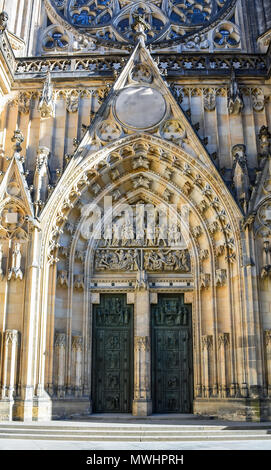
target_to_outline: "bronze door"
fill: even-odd
[[[133,381],[133,306],[126,304],[126,294],[101,294],[101,301],[99,305],[94,305],[93,320],[94,321],[93,330],[93,412],[131,412],[132,405]]]
[[[191,323],[191,304],[184,304],[184,298],[183,294],[171,295],[162,294],[158,296],[158,305],[152,305],[152,391],[154,412],[159,413],[190,413],[192,409],[192,346]]]

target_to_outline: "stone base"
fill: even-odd
[[[271,419],[271,400],[255,399],[236,399],[232,398],[224,399],[215,398],[203,399],[199,398],[194,400],[193,407],[193,414],[205,416],[232,421],[246,421],[253,422],[266,421]]]
[[[61,419],[74,418],[78,417],[88,416],[92,414],[92,404],[89,398],[74,399],[70,398],[71,399],[52,399],[52,419]]]
[[[138,399],[140,400],[134,400],[133,403],[132,410],[132,414],[135,416],[147,416],[152,414],[152,400],[143,400]]]
[[[0,400],[0,421],[12,421],[14,418],[14,401],[6,400]]]

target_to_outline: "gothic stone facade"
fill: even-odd
[[[94,412],[128,412],[140,416],[156,413],[190,413],[215,416],[231,420],[271,420],[271,101],[270,64],[271,17],[268,0],[217,0],[181,2],[177,1],[127,1],[51,0],[39,1],[0,0],[0,34],[0,420],[39,420],[88,415]],[[159,223],[161,207],[170,214],[168,227]],[[131,217],[126,218],[122,210],[124,206]],[[109,210],[104,201],[113,201]]]

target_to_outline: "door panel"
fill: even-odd
[[[183,295],[167,295],[161,294],[158,298],[158,305],[152,305],[152,390],[154,411],[158,413],[174,412],[183,413],[187,413],[191,412],[192,397],[192,354],[191,321],[191,305],[184,304],[183,299]]]
[[[94,305],[93,319],[94,323],[93,328],[93,408],[95,412],[131,412],[133,375],[133,351],[132,347],[133,319],[133,305],[126,305],[126,295],[120,294],[102,294],[100,305]]]

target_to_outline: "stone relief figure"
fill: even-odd
[[[21,245],[19,242],[15,242],[12,254],[12,263],[8,276],[8,280],[10,280],[14,278],[15,280],[19,279],[22,280],[23,278],[23,274],[21,268],[22,255],[21,252]]]
[[[190,272],[190,260],[188,250],[163,250],[162,248],[157,250],[146,250],[137,248],[135,249],[97,249],[95,257],[95,269],[98,271],[110,270],[114,271],[118,270],[123,271],[139,271],[143,269],[147,271],[167,271]],[[140,260],[143,259],[143,267]],[[141,253],[143,250],[143,258],[142,258]]]
[[[138,250],[132,250],[134,249],[126,250],[120,249],[122,250],[98,250],[96,254],[95,262],[95,266],[96,270],[104,270],[106,269],[111,270],[134,271],[139,269],[139,257]]]
[[[234,70],[232,70],[230,87],[229,91],[228,102],[228,107],[229,113],[234,115],[238,114],[243,110],[244,104],[242,96],[237,82],[236,79]]]

